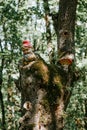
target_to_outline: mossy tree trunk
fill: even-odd
[[[68,67],[66,71],[65,66],[61,66],[60,64],[56,65],[49,65],[46,63],[44,61],[41,57],[37,56],[36,55],[36,60],[29,62],[28,65],[24,66],[20,69],[20,73],[19,86],[17,82],[17,84],[20,91],[21,91],[22,101],[21,107],[22,111],[22,116],[19,121],[20,125],[19,130],[63,130],[64,125],[63,120],[63,113],[66,108],[70,98],[71,93],[69,87],[71,87],[74,81],[74,74],[73,65],[69,66]],[[77,0],[60,0],[59,7],[58,30],[58,54],[59,58],[58,61],[63,57],[67,55],[74,54],[74,37],[75,19]]]

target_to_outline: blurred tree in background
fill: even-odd
[[[56,25],[55,27],[57,21],[56,20],[58,17],[59,1],[57,0],[52,0],[48,1],[48,3],[44,0],[33,0],[35,1],[27,0],[4,0],[6,1],[1,0],[0,3],[0,123],[0,130],[17,130],[18,126],[18,120],[22,111],[20,110],[21,102],[20,104],[21,96],[14,83],[14,80],[18,78],[19,74],[18,70],[17,68],[19,59],[22,57],[21,46],[22,41],[25,39],[29,39],[32,43],[34,47],[34,50],[40,54],[48,63],[55,63],[57,48],[57,30]],[[65,122],[65,126],[64,130],[86,130],[87,128],[87,75],[86,77],[87,71],[87,42],[86,44],[87,38],[86,34],[87,32],[87,22],[86,24],[87,18],[87,1],[84,0],[78,1],[77,13],[77,17],[75,35],[75,52],[76,64],[77,68],[81,70],[81,75],[79,80],[75,85],[72,92],[72,96],[70,100],[70,102],[66,111],[64,115]],[[48,6],[45,5],[46,2]]]

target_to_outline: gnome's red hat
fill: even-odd
[[[32,48],[32,45],[30,41],[26,40],[24,40],[23,43],[23,47],[27,47]]]

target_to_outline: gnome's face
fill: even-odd
[[[23,53],[25,54],[30,53],[28,52],[32,49],[29,47],[22,47]]]

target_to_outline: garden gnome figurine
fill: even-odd
[[[30,62],[35,60],[36,58],[36,57],[33,51],[33,47],[31,43],[29,42],[31,41],[25,40],[24,40],[22,45],[23,57],[23,61],[24,65],[26,65]]]

